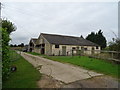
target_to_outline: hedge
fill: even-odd
[[[10,39],[8,32],[7,33],[6,29],[2,29],[4,28],[0,29],[0,32],[2,32],[2,79],[4,80],[8,78],[10,73],[10,65],[9,52],[9,44],[8,46]]]

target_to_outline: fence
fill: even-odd
[[[95,58],[103,59],[108,60],[117,61],[115,62],[120,62],[120,52],[115,51],[111,51],[97,50],[72,50],[71,52],[72,54],[70,55],[75,56],[76,55],[83,56],[87,56]]]

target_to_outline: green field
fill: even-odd
[[[10,59],[12,60],[11,66],[13,65],[17,67],[17,71],[11,73],[9,79],[5,81],[3,81],[3,88],[35,88],[39,87],[37,85],[37,81],[40,80],[41,75],[38,70],[37,70],[29,63],[22,57],[15,52],[13,51],[11,51],[11,55]]]
[[[47,58],[51,60],[58,61],[64,63],[68,63],[82,67],[87,69],[96,71],[97,72],[103,73],[107,75],[110,75],[115,77],[120,78],[120,76],[117,74],[120,74],[118,71],[120,71],[120,65],[118,64],[114,64],[107,61],[93,58],[90,58],[86,56],[80,56],[82,57],[76,56],[47,56],[45,55],[42,57]],[[30,54],[42,56],[43,55],[41,55],[37,53],[32,53],[34,52],[30,53]]]

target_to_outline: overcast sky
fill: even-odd
[[[118,3],[116,2],[58,2],[60,3],[54,2],[11,2],[7,2],[2,4],[2,17],[4,17],[8,19],[14,23],[17,27],[17,30],[11,34],[12,41],[10,42],[13,44],[19,44],[23,42],[23,43],[28,44],[30,38],[39,38],[37,37],[41,34],[39,33],[46,33],[59,34],[66,35],[79,36],[83,35],[84,38],[89,34],[92,32],[96,32],[100,29],[102,29],[103,33],[103,34],[106,38],[108,42],[112,40],[113,36],[114,37],[116,36],[112,33],[114,32],[117,36],[118,34]]]

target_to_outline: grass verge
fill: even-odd
[[[37,85],[37,80],[39,80],[41,76],[41,75],[38,70],[37,70],[28,62],[21,56],[16,53],[17,52],[12,51],[11,54],[11,61],[12,59],[16,59],[15,61],[13,60],[11,64],[11,66],[13,65],[17,67],[17,71],[11,73],[9,79],[5,81],[3,81],[3,88],[35,88],[39,87]]]
[[[94,71],[108,75],[110,75],[117,78],[120,78],[120,71],[119,73],[120,69],[120,65],[118,64],[114,64],[107,61],[93,58],[90,58],[86,56],[80,56],[82,57],[76,56],[71,57],[73,56],[47,56],[45,55],[42,57],[47,58],[51,60],[58,61],[64,63],[68,63],[79,66],[84,67],[86,69],[93,70]],[[36,55],[43,56],[38,53],[31,52],[30,54],[35,55]]]
[[[47,57],[47,55],[42,54],[34,52],[26,52],[26,53],[38,56]]]
[[[46,57],[49,59],[61,62],[64,62],[72,64],[83,67],[87,69],[96,71],[97,72],[103,73],[107,75],[110,75],[114,77],[120,78],[119,74],[120,66],[120,65],[116,64],[110,63],[106,61],[98,59],[86,57],[87,56],[81,56],[79,59],[79,56],[69,57],[71,56],[48,56],[50,57]]]

